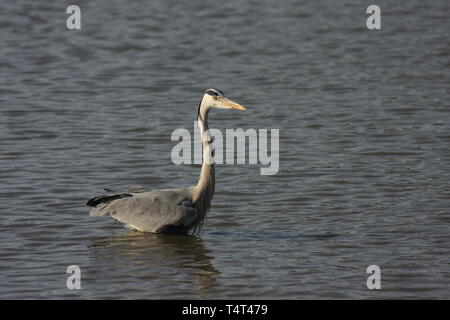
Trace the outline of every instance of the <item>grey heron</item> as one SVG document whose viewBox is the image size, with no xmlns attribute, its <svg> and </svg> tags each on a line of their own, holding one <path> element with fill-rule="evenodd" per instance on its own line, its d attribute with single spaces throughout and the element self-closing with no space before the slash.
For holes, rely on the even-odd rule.
<svg viewBox="0 0 450 320">
<path fill-rule="evenodd" d="M 243 106 L 225 97 L 222 91 L 212 88 L 206 90 L 199 105 L 197 118 L 203 150 L 203 159 L 199 179 L 197 185 L 180 189 L 169 189 L 141 192 L 98 196 L 88 201 L 86 205 L 93 207 L 90 212 L 90 216 L 103 216 L 108 215 L 124 224 L 129 228 L 144 232 L 179 234 L 184 234 L 190 232 L 195 233 L 202 225 L 210 205 L 215 189 L 215 174 L 213 150 L 210 146 L 211 138 L 208 131 L 208 115 L 211 108 L 246 110 Z"/>
</svg>

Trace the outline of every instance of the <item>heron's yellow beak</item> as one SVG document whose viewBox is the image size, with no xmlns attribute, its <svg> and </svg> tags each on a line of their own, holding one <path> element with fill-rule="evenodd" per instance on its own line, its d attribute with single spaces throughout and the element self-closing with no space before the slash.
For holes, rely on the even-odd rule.
<svg viewBox="0 0 450 320">
<path fill-rule="evenodd" d="M 231 100 L 226 98 L 222 98 L 221 101 L 225 108 L 230 108 L 240 110 L 248 110 L 245 107 Z"/>
</svg>

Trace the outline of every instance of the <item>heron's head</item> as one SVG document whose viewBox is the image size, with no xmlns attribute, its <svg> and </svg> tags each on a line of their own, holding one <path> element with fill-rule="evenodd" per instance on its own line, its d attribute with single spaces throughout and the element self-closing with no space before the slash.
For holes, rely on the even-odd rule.
<svg viewBox="0 0 450 320">
<path fill-rule="evenodd" d="M 228 109 L 247 110 L 246 108 L 239 104 L 225 97 L 223 92 L 217 89 L 211 88 L 206 90 L 202 99 L 201 104 L 208 109 L 213 108 Z"/>
</svg>

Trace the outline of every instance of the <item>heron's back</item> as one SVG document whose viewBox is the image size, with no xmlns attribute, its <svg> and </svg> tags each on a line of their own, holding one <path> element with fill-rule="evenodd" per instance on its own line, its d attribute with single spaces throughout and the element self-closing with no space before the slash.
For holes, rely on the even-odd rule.
<svg viewBox="0 0 450 320">
<path fill-rule="evenodd" d="M 192 188 L 183 188 L 185 189 L 151 191 L 138 193 L 128 193 L 113 195 L 96 197 L 88 201 L 88 205 L 95 207 L 90 212 L 90 216 L 101 216 L 108 215 L 120 221 L 137 230 L 147 232 L 170 233 L 185 233 L 194 226 L 198 216 L 198 212 L 192 201 Z"/>
</svg>

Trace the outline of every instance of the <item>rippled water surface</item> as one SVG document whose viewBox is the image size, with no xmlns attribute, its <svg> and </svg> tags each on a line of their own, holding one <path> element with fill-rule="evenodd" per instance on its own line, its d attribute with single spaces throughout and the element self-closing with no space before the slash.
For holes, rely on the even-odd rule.
<svg viewBox="0 0 450 320">
<path fill-rule="evenodd" d="M 113 299 L 230 298 L 318 299 L 355 298 L 449 298 L 450 188 L 450 3 L 446 1 L 376 1 L 382 12 L 382 30 L 369 31 L 366 27 L 366 3 L 359 1 L 133 1 L 78 1 L 82 16 L 82 30 L 68 31 L 65 24 L 67 1 L 0 1 L 0 298 L 109 298 Z M 131 232 L 111 219 L 89 217 L 85 201 L 109 188 L 123 190 L 135 185 L 150 189 L 195 185 L 200 167 L 173 164 L 169 155 L 176 144 L 169 139 L 175 128 L 193 129 L 197 106 L 204 88 L 219 87 L 231 98 L 248 107 L 247 113 L 218 110 L 210 115 L 211 128 L 230 128 L 280 129 L 280 169 L 277 175 L 260 176 L 260 165 L 217 165 L 216 193 L 201 236 L 164 236 Z M 82 290 L 66 289 L 66 267 L 79 264 L 82 274 Z M 381 290 L 367 290 L 367 266 L 380 265 L 382 277 Z"/>
</svg>

